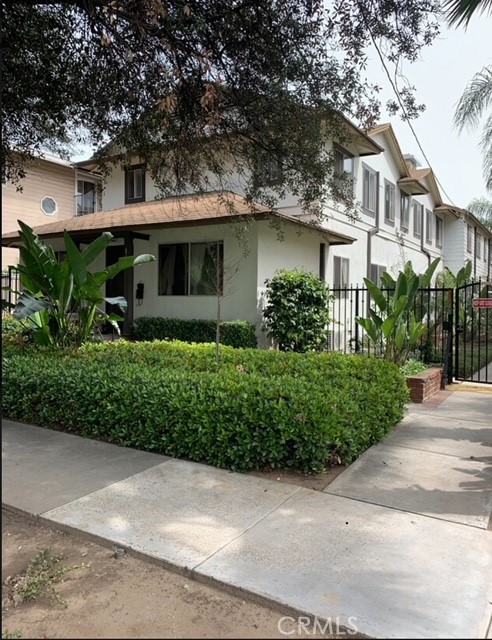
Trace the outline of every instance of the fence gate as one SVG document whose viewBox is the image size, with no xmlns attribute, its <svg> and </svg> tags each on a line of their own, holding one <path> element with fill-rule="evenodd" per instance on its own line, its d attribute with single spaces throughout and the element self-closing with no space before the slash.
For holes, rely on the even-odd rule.
<svg viewBox="0 0 492 640">
<path fill-rule="evenodd" d="M 455 308 L 454 376 L 458 380 L 469 381 L 492 384 L 492 283 L 479 281 L 456 288 Z"/>
</svg>

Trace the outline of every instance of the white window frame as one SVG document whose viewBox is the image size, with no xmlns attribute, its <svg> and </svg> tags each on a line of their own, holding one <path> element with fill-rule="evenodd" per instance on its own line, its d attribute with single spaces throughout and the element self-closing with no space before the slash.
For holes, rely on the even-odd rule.
<svg viewBox="0 0 492 640">
<path fill-rule="evenodd" d="M 436 245 L 438 248 L 442 248 L 443 244 L 444 226 L 443 219 L 439 216 L 435 215 L 436 227 Z"/>
<path fill-rule="evenodd" d="M 364 163 L 362 163 L 362 204 L 365 211 L 371 215 L 375 215 L 377 210 L 378 172 Z M 366 184 L 366 175 L 368 176 L 367 183 L 367 187 Z"/>
<path fill-rule="evenodd" d="M 40 203 L 40 208 L 44 215 L 48 216 L 52 216 L 57 214 L 58 212 L 58 204 L 56 198 L 50 195 L 45 195 L 41 198 Z M 54 202 L 55 206 L 55 208 L 53 212 L 47 212 L 43 207 L 43 203 L 45 199 L 50 199 Z"/>
<path fill-rule="evenodd" d="M 432 244 L 433 238 L 433 213 L 430 209 L 426 209 L 426 223 L 425 236 L 425 240 L 427 244 Z"/>
<path fill-rule="evenodd" d="M 96 213 L 99 209 L 98 204 L 98 181 L 91 179 L 78 175 L 76 181 L 76 216 L 80 216 L 87 215 L 92 213 Z M 88 183 L 93 185 L 93 196 L 94 210 L 92 211 L 83 212 L 79 213 L 78 209 L 79 207 L 79 197 L 81 202 L 84 194 L 79 191 L 79 182 Z"/>
<path fill-rule="evenodd" d="M 424 205 L 414 200 L 412 205 L 413 215 L 414 237 L 418 238 L 422 238 L 423 215 L 424 211 Z"/>
<path fill-rule="evenodd" d="M 466 247 L 467 253 L 472 254 L 473 248 L 473 230 L 471 226 L 472 225 L 467 224 L 466 233 Z"/>
<path fill-rule="evenodd" d="M 384 206 L 384 212 L 385 222 L 388 224 L 394 225 L 395 220 L 396 200 L 396 186 L 392 183 L 386 180 L 385 179 Z"/>
<path fill-rule="evenodd" d="M 410 224 L 411 197 L 404 192 L 400 190 L 400 227 L 403 232 L 408 233 Z M 407 206 L 404 210 L 403 202 L 407 202 Z"/>
</svg>

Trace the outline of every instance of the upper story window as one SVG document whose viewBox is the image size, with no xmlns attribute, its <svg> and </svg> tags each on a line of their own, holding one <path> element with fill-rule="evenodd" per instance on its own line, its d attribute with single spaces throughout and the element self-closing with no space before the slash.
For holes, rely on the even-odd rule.
<svg viewBox="0 0 492 640">
<path fill-rule="evenodd" d="M 141 165 L 135 165 L 125 168 L 125 204 L 128 204 L 145 201 L 145 166 L 140 164 Z"/>
<path fill-rule="evenodd" d="M 484 237 L 484 244 L 483 259 L 486 263 L 487 261 L 488 245 L 487 238 Z"/>
<path fill-rule="evenodd" d="M 373 214 L 376 214 L 377 201 L 378 175 L 376 171 L 364 164 L 362 165 L 363 181 L 363 206 L 366 211 Z"/>
<path fill-rule="evenodd" d="M 45 215 L 51 216 L 58 212 L 58 205 L 56 200 L 51 196 L 44 196 L 41 200 L 41 209 Z"/>
<path fill-rule="evenodd" d="M 94 213 L 98 210 L 97 203 L 97 186 L 95 182 L 84 180 L 77 180 L 76 209 L 76 215 L 78 216 Z"/>
<path fill-rule="evenodd" d="M 424 207 L 421 203 L 415 202 L 413 204 L 414 232 L 414 237 L 420 238 L 422 234 L 423 214 Z"/>
<path fill-rule="evenodd" d="M 283 179 L 283 175 L 281 163 L 277 158 L 270 156 L 270 157 L 256 160 L 254 171 L 254 182 L 257 187 L 264 187 L 273 186 L 281 183 Z"/>
<path fill-rule="evenodd" d="M 401 228 L 404 232 L 408 232 L 409 227 L 410 213 L 410 196 L 401 191 L 400 192 L 400 206 Z"/>
<path fill-rule="evenodd" d="M 473 243 L 473 233 L 472 228 L 468 223 L 467 226 L 466 247 L 467 252 L 471 254 L 472 253 Z"/>
<path fill-rule="evenodd" d="M 223 292 L 223 242 L 217 242 L 168 244 L 159 246 L 158 277 L 158 295 L 182 296 L 195 295 L 216 295 Z"/>
<path fill-rule="evenodd" d="M 394 224 L 395 216 L 395 211 L 396 189 L 394 184 L 385 181 L 385 222 L 390 224 Z"/>
<path fill-rule="evenodd" d="M 481 234 L 478 233 L 476 237 L 476 256 L 477 258 L 481 258 L 482 254 L 481 250 L 482 244 L 482 238 Z"/>
<path fill-rule="evenodd" d="M 443 220 L 438 216 L 436 216 L 436 246 L 440 248 L 442 248 L 443 244 Z"/>
<path fill-rule="evenodd" d="M 334 177 L 336 186 L 343 190 L 348 190 L 353 193 L 354 160 L 352 155 L 340 146 L 334 146 L 333 155 L 334 153 Z"/>
<path fill-rule="evenodd" d="M 425 237 L 426 239 L 426 243 L 432 243 L 433 235 L 433 215 L 432 211 L 428 210 L 426 210 L 426 232 Z"/>
</svg>

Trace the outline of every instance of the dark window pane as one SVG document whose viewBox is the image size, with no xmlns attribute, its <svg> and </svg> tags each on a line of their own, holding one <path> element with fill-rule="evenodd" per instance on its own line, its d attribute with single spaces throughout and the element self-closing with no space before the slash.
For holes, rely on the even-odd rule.
<svg viewBox="0 0 492 640">
<path fill-rule="evenodd" d="M 187 295 L 188 291 L 188 244 L 182 243 L 183 244 L 163 245 L 159 246 L 159 276 L 158 291 L 159 295 Z"/>
</svg>

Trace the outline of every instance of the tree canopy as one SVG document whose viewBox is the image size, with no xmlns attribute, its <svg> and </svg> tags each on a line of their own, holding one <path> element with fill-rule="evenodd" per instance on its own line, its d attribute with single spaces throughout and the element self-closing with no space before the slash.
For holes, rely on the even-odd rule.
<svg viewBox="0 0 492 640">
<path fill-rule="evenodd" d="M 380 43 L 391 62 L 416 58 L 421 47 L 430 43 L 439 30 L 435 18 L 439 0 L 335 0 L 330 3 L 314 0 L 82 0 L 60 3 L 2 2 L 2 167 L 4 177 L 15 182 L 21 178 L 31 154 L 44 150 L 67 155 L 76 141 L 91 141 L 104 171 L 110 169 L 116 149 L 122 162 L 141 157 L 164 195 L 179 194 L 186 189 L 201 190 L 230 176 L 231 162 L 249 197 L 268 203 L 288 189 L 293 191 L 308 211 L 323 199 L 333 187 L 333 157 L 326 150 L 323 137 L 326 126 L 342 138 L 345 126 L 337 114 L 344 113 L 366 128 L 375 123 L 379 115 L 378 87 L 371 86 L 364 77 L 367 44 Z M 273 197 L 257 175 L 273 164 L 278 164 Z M 412 91 L 404 93 L 407 115 L 419 111 Z"/>
</svg>

